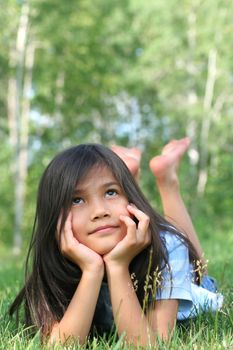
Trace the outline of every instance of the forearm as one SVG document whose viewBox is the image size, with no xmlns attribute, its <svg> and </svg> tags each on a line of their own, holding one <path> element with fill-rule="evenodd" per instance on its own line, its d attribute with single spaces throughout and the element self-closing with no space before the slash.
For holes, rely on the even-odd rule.
<svg viewBox="0 0 233 350">
<path fill-rule="evenodd" d="M 49 342 L 64 342 L 70 337 L 76 338 L 82 345 L 85 342 L 90 330 L 91 325 L 97 301 L 102 281 L 103 276 L 103 272 L 98 273 L 84 272 L 73 297 L 63 317 L 59 323 L 55 324 L 51 332 Z"/>
<path fill-rule="evenodd" d="M 125 331 L 125 340 L 131 344 L 145 346 L 154 343 L 155 339 L 155 332 L 153 332 L 143 311 L 139 302 L 132 283 L 128 269 L 121 269 L 120 267 L 112 268 L 107 268 L 108 283 L 110 292 L 114 319 L 117 327 L 118 333 L 120 336 Z"/>
</svg>

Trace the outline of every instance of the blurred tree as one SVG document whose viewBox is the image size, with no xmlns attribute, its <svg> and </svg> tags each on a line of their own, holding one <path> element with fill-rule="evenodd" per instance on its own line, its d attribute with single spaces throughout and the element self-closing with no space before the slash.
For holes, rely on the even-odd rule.
<svg viewBox="0 0 233 350">
<path fill-rule="evenodd" d="M 34 11 L 31 18 L 36 32 L 38 44 L 35 66 L 34 85 L 35 94 L 33 104 L 43 113 L 48 114 L 53 121 L 53 136 L 58 140 L 66 136 L 74 140 L 85 138 L 91 133 L 94 141 L 107 141 L 114 133 L 111 127 L 111 111 L 112 105 L 110 97 L 116 95 L 124 89 L 125 80 L 124 74 L 130 64 L 134 63 L 136 57 L 134 53 L 136 46 L 134 35 L 130 30 L 131 15 L 128 1 L 116 1 L 108 2 L 100 0 L 94 4 L 89 1 L 70 1 L 68 6 L 64 3 L 58 3 L 54 1 L 39 1 L 33 0 Z M 94 124 L 99 131 L 95 132 Z"/>
<path fill-rule="evenodd" d="M 181 4 L 174 0 L 167 3 L 160 1 L 155 2 L 150 1 L 145 5 L 141 0 L 132 2 L 137 13 L 135 17 L 141 28 L 141 44 L 139 58 L 127 77 L 132 86 L 137 87 L 136 94 L 139 102 L 143 125 L 146 116 L 143 112 L 146 103 L 146 113 L 150 114 L 150 132 L 146 142 L 149 150 L 155 150 L 155 143 L 157 139 L 166 141 L 172 136 L 178 137 L 188 133 L 194 140 L 189 154 L 192 172 L 195 176 L 190 176 L 190 182 L 193 178 L 192 203 L 196 193 L 199 197 L 203 197 L 208 181 L 208 174 L 213 175 L 211 164 L 217 164 L 219 155 L 223 156 L 226 149 L 232 149 L 232 64 L 231 55 L 233 42 L 231 38 L 233 6 L 231 1 L 185 1 Z M 215 172 L 215 176 L 221 176 L 221 166 Z M 225 128 L 224 137 L 221 132 L 223 124 Z"/>
<path fill-rule="evenodd" d="M 232 152 L 233 148 L 232 131 L 232 55 L 233 43 L 231 37 L 233 8 L 231 0 L 186 0 L 181 3 L 176 0 L 169 1 L 115 0 L 110 2 L 99 0 L 94 3 L 87 0 L 71 0 L 67 3 L 53 0 L 31 0 L 25 30 L 25 40 L 19 40 L 22 50 L 16 47 L 23 10 L 28 2 L 2 1 L 1 23 L 6 25 L 0 29 L 0 41 L 2 45 L 0 56 L 0 68 L 2 75 L 0 97 L 0 125 L 4 143 L 2 159 L 5 175 L 11 153 L 17 155 L 17 169 L 23 160 L 22 184 L 26 184 L 26 211 L 24 215 L 24 230 L 28 231 L 34 207 L 36 182 L 43 168 L 57 151 L 73 143 L 87 142 L 120 143 L 126 145 L 138 144 L 144 150 L 143 167 L 147 166 L 148 159 L 156 153 L 164 143 L 173 137 L 177 138 L 187 134 L 193 138 L 188 160 L 183 166 L 181 176 L 186 200 L 197 216 L 201 212 L 212 216 L 229 211 L 232 195 Z M 0 203 L 0 216 L 12 216 L 12 210 L 6 213 L 3 203 L 7 202 L 7 191 L 12 181 L 5 176 L 0 192 L 6 200 Z M 154 203 L 153 179 L 146 170 L 141 184 Z M 4 220 L 3 228 L 9 230 L 11 220 Z M 14 211 L 22 218 L 22 207 Z M 17 116 L 13 124 L 11 114 Z M 20 187 L 16 180 L 16 194 Z M 216 192 L 220 185 L 222 194 Z M 12 140 L 10 146 L 6 135 Z M 226 221 L 223 214 L 220 221 Z M 29 176 L 26 181 L 28 164 Z M 15 196 L 14 203 L 18 202 Z"/>
</svg>

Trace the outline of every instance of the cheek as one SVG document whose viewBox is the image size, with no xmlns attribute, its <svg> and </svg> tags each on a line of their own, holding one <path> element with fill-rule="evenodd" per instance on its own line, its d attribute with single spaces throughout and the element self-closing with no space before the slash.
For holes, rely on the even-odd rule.
<svg viewBox="0 0 233 350">
<path fill-rule="evenodd" d="M 75 238 L 76 238 L 80 241 L 81 241 L 83 237 L 82 230 L 83 232 L 82 227 L 82 220 L 81 220 L 76 217 L 75 216 L 73 212 L 72 225 L 72 230 Z"/>
<path fill-rule="evenodd" d="M 134 215 L 129 212 L 127 208 L 128 203 L 127 203 L 124 208 L 120 211 L 119 215 L 129 216 L 130 218 L 134 219 Z"/>
<path fill-rule="evenodd" d="M 131 215 L 127 209 L 127 207 L 128 203 L 121 207 L 121 209 L 119 211 L 119 216 L 124 215 L 122 216 L 127 216 L 133 218 L 132 213 Z M 120 220 L 121 234 L 120 240 L 122 240 L 125 236 L 127 233 L 127 228 L 124 222 Z"/>
<path fill-rule="evenodd" d="M 130 202 L 126 202 L 122 203 L 119 207 L 118 214 L 118 216 L 124 215 L 122 216 L 127 216 L 134 220 L 135 219 L 134 215 L 129 212 L 127 208 L 127 206 L 129 203 Z"/>
</svg>

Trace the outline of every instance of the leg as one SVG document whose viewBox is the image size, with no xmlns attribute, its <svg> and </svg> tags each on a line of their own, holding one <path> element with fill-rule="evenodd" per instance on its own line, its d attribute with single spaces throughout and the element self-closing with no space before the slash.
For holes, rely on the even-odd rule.
<svg viewBox="0 0 233 350">
<path fill-rule="evenodd" d="M 137 148 L 136 147 L 130 148 L 128 148 L 116 145 L 113 145 L 111 148 L 125 163 L 134 177 L 137 182 L 139 180 L 140 170 L 141 151 Z"/>
<path fill-rule="evenodd" d="M 181 196 L 179 188 L 179 181 L 177 173 L 180 161 L 182 157 L 189 147 L 190 141 L 188 137 L 180 140 L 174 140 L 168 143 L 163 149 L 161 155 L 153 158 L 150 162 L 150 168 L 156 179 L 157 186 L 160 194 L 165 217 L 185 232 L 191 242 L 192 242 L 203 265 L 205 264 L 204 255 L 202 248 L 193 225 L 192 221 Z"/>
</svg>

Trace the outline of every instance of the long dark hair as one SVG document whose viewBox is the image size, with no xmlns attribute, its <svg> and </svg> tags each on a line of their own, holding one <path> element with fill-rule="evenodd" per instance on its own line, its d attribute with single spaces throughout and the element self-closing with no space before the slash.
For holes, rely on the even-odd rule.
<svg viewBox="0 0 233 350">
<path fill-rule="evenodd" d="M 10 315 L 16 312 L 18 318 L 20 306 L 24 302 L 25 318 L 26 326 L 35 326 L 45 334 L 49 332 L 53 323 L 61 319 L 76 289 L 81 277 L 81 271 L 79 267 L 63 256 L 59 248 L 59 240 L 56 236 L 57 223 L 61 214 L 61 220 L 60 233 L 64 226 L 72 201 L 74 190 L 80 180 L 95 166 L 107 166 L 123 190 L 129 202 L 134 204 L 150 217 L 151 244 L 133 259 L 129 267 L 130 273 L 135 275 L 137 280 L 137 288 L 136 293 L 142 306 L 145 295 L 145 286 L 146 276 L 153 271 L 160 271 L 168 264 L 166 247 L 160 235 L 161 230 L 164 230 L 164 225 L 188 246 L 191 260 L 197 260 L 197 255 L 191 243 L 173 227 L 161 216 L 155 212 L 146 199 L 124 162 L 112 151 L 103 145 L 93 144 L 82 144 L 68 149 L 57 155 L 46 168 L 39 185 L 36 212 L 32 235 L 26 262 L 26 273 L 24 286 L 15 299 L 10 308 Z"/>
</svg>

